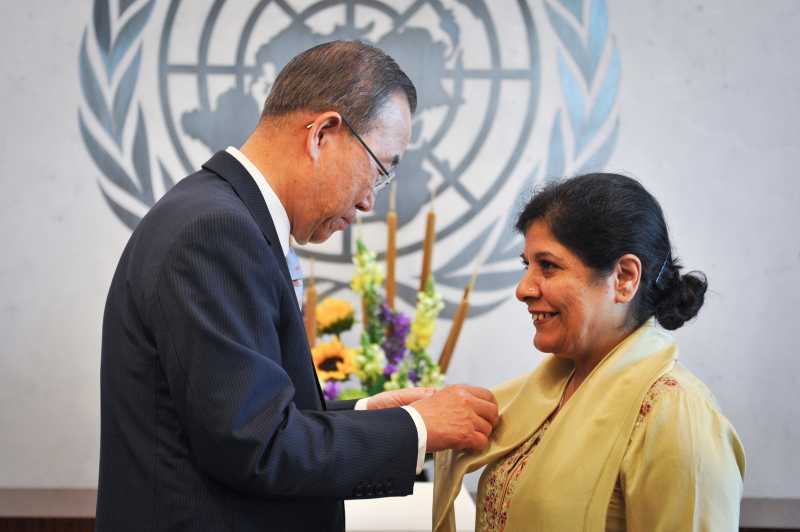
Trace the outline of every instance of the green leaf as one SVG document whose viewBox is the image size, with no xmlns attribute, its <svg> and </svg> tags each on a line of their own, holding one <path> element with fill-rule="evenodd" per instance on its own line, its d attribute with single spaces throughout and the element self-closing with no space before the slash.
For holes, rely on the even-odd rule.
<svg viewBox="0 0 800 532">
<path fill-rule="evenodd" d="M 355 400 L 363 398 L 368 397 L 367 391 L 360 389 L 354 388 L 352 389 L 343 390 L 338 397 L 339 400 Z"/>
</svg>

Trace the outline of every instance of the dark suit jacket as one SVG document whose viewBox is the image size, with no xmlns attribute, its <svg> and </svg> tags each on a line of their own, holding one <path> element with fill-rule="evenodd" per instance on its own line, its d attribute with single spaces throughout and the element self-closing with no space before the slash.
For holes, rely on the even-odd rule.
<svg viewBox="0 0 800 532">
<path fill-rule="evenodd" d="M 97 520 L 97 531 L 319 531 L 344 529 L 343 499 L 411 494 L 417 454 L 417 433 L 411 417 L 404 410 L 352 411 L 352 403 L 325 404 L 313 366 L 287 264 L 265 202 L 252 178 L 232 155 L 220 151 L 200 171 L 182 180 L 143 218 L 124 250 L 111 285 L 104 314 L 101 371 L 101 449 Z"/>
</svg>

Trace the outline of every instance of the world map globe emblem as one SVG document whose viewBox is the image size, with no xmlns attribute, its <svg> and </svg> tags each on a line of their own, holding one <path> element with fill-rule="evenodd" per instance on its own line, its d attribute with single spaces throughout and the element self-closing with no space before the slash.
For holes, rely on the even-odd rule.
<svg viewBox="0 0 800 532">
<path fill-rule="evenodd" d="M 181 176 L 194 172 L 216 151 L 241 144 L 254 127 L 276 75 L 296 53 L 326 41 L 357 39 L 377 46 L 396 59 L 416 85 L 419 98 L 409 147 L 397 170 L 398 272 L 397 297 L 414 305 L 425 216 L 435 197 L 437 250 L 433 274 L 445 297 L 444 317 L 452 314 L 478 256 L 486 263 L 474 288 L 473 317 L 489 311 L 505 300 L 520 274 L 517 262 L 520 242 L 513 232 L 514 199 L 540 179 L 604 162 L 614 146 L 618 121 L 613 110 L 619 73 L 618 55 L 607 33 L 605 0 L 553 0 L 488 2 L 479 0 L 327 0 L 239 0 L 170 1 L 161 11 L 158 46 L 148 43 L 157 69 L 157 100 L 136 101 L 131 97 L 139 80 L 144 30 L 156 4 L 120 1 L 115 13 L 109 0 L 94 0 L 94 19 L 83 38 L 80 63 L 85 104 L 79 117 L 84 142 L 108 183 L 101 182 L 102 194 L 118 218 L 132 229 L 149 206 Z M 374 211 L 361 217 L 359 226 L 336 234 L 324 244 L 300 248 L 299 255 L 326 265 L 316 271 L 324 296 L 348 286 L 356 232 L 382 260 L 385 255 L 385 223 L 389 193 L 378 194 Z M 160 109 L 161 140 L 155 145 L 148 144 L 147 124 L 159 122 L 153 103 Z M 134 130 L 132 143 L 125 147 L 125 129 Z M 103 136 L 113 138 L 119 148 L 109 150 Z M 557 69 L 543 68 L 542 51 L 548 65 L 558 61 Z M 540 42 L 542 33 L 559 44 Z M 133 201 L 120 201 L 119 188 Z M 90 57 L 94 46 L 101 60 Z"/>
</svg>

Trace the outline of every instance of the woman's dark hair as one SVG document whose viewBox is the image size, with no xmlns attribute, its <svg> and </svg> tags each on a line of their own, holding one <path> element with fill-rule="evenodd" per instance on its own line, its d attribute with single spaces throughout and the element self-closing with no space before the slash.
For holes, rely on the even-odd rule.
<svg viewBox="0 0 800 532">
<path fill-rule="evenodd" d="M 595 173 L 553 182 L 534 194 L 518 217 L 516 228 L 523 236 L 534 221 L 543 220 L 557 240 L 575 254 L 589 267 L 601 275 L 609 274 L 620 257 L 629 253 L 637 256 L 642 263 L 642 275 L 630 318 L 638 325 L 653 316 L 665 329 L 674 330 L 696 315 L 703 304 L 707 285 L 706 275 L 697 271 L 682 274 L 680 262 L 673 257 L 666 224 L 659 203 L 638 181 L 622 175 L 607 173 Z"/>
</svg>

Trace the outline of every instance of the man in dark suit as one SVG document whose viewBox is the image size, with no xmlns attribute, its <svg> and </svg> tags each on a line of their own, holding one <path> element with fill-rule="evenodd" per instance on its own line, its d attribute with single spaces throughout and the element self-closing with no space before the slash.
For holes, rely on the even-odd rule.
<svg viewBox="0 0 800 532">
<path fill-rule="evenodd" d="M 301 315 L 286 262 L 290 234 L 300 243 L 321 242 L 354 221 L 356 210 L 370 211 L 376 188 L 388 182 L 407 145 L 417 96 L 412 83 L 391 58 L 375 48 L 357 42 L 335 42 L 312 48 L 292 60 L 277 77 L 257 127 L 242 147 L 217 153 L 199 171 L 176 184 L 141 221 L 124 250 L 110 288 L 104 316 L 101 373 L 101 452 L 97 515 L 97 531 L 319 531 L 344 529 L 343 499 L 410 494 L 426 450 L 484 448 L 498 415 L 494 399 L 487 390 L 465 386 L 385 392 L 359 402 L 324 402 L 310 356 Z"/>
</svg>

